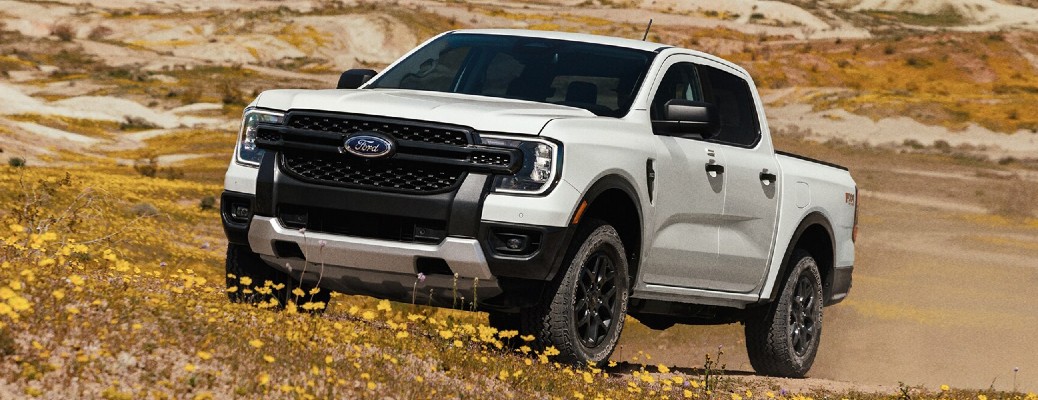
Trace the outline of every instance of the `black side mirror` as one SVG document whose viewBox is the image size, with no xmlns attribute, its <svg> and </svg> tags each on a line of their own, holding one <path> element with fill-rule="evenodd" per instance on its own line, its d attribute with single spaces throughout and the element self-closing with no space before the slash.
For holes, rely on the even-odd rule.
<svg viewBox="0 0 1038 400">
<path fill-rule="evenodd" d="M 337 89 L 357 89 L 374 77 L 377 73 L 376 71 L 368 69 L 351 69 L 342 73 L 337 84 Z"/>
<path fill-rule="evenodd" d="M 665 103 L 662 113 L 661 120 L 653 121 L 653 125 L 657 133 L 674 136 L 695 135 L 706 138 L 714 136 L 719 130 L 717 107 L 711 103 L 679 99 L 673 99 Z"/>
</svg>

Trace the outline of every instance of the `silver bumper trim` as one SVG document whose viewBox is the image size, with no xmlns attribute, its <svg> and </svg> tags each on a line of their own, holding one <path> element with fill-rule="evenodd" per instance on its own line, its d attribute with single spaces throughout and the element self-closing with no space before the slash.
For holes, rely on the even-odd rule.
<svg viewBox="0 0 1038 400">
<path fill-rule="evenodd" d="M 449 237 L 439 244 L 422 244 L 398 242 L 314 232 L 306 232 L 282 226 L 275 218 L 256 216 L 251 222 L 248 237 L 251 249 L 258 254 L 274 257 L 278 256 L 274 250 L 275 241 L 295 242 L 299 246 L 306 258 L 306 262 L 312 265 L 334 266 L 385 273 L 413 275 L 417 273 L 415 263 L 418 257 L 441 258 L 459 278 L 476 279 L 488 283 L 494 281 L 482 249 L 477 240 Z"/>
</svg>

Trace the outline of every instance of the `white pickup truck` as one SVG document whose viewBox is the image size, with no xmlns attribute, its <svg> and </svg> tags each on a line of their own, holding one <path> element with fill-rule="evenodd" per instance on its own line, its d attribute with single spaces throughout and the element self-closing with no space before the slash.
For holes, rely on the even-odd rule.
<svg viewBox="0 0 1038 400">
<path fill-rule="evenodd" d="M 602 364 L 609 360 L 628 314 L 655 330 L 679 324 L 744 323 L 750 361 L 759 374 L 804 377 L 816 357 L 822 326 L 822 307 L 842 301 L 851 286 L 856 226 L 856 185 L 845 168 L 773 150 L 764 110 L 748 72 L 729 62 L 701 52 L 648 42 L 579 34 L 515 30 L 463 30 L 444 33 L 419 46 L 383 71 L 355 70 L 344 72 L 335 90 L 274 90 L 263 92 L 245 111 L 239 142 L 226 175 L 221 210 L 229 245 L 226 262 L 229 291 L 249 275 L 255 287 L 268 280 L 277 286 L 230 293 L 231 301 L 327 302 L 329 291 L 489 312 L 491 325 L 536 335 L 539 346 L 556 346 L 563 362 Z M 293 286 L 305 288 L 305 300 L 291 295 Z"/>
</svg>

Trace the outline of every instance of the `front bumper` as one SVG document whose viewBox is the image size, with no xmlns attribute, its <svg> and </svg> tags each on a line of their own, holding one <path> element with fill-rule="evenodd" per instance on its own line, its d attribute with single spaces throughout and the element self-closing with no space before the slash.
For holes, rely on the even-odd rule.
<svg viewBox="0 0 1038 400">
<path fill-rule="evenodd" d="M 248 236 L 250 248 L 270 265 L 307 283 L 316 284 L 338 292 L 369 295 L 401 301 L 418 300 L 434 300 L 438 302 L 463 296 L 468 299 L 479 298 L 487 299 L 499 295 L 502 291 L 490 269 L 479 242 L 474 239 L 448 237 L 438 244 L 404 243 L 315 232 L 308 232 L 283 227 L 275 218 L 253 217 Z M 418 272 L 425 264 L 433 268 L 445 264 L 453 274 L 429 274 L 419 283 Z"/>
<path fill-rule="evenodd" d="M 221 199 L 223 225 L 229 242 L 248 246 L 270 265 L 305 282 L 343 293 L 364 295 L 400 301 L 415 301 L 421 304 L 451 305 L 463 295 L 467 301 L 477 297 L 481 307 L 511 309 L 539 300 L 541 285 L 554 277 L 562 262 L 573 231 L 570 226 L 548 226 L 503 221 L 499 213 L 492 213 L 489 221 L 483 210 L 484 202 L 489 196 L 486 175 L 469 174 L 457 192 L 428 196 L 412 196 L 315 185 L 299 181 L 271 167 L 259 174 L 256 195 L 226 190 Z M 295 209 L 312 207 L 327 211 L 363 213 L 377 216 L 365 221 L 376 225 L 398 217 L 442 218 L 446 228 L 442 239 L 423 242 L 323 231 L 312 213 L 306 229 L 290 225 L 293 220 L 284 212 L 286 203 Z M 527 238 L 525 251 L 513 252 L 502 249 L 502 239 L 521 235 Z M 540 213 L 529 209 L 518 214 L 525 223 Z M 423 282 L 417 282 L 420 271 L 425 277 Z"/>
</svg>

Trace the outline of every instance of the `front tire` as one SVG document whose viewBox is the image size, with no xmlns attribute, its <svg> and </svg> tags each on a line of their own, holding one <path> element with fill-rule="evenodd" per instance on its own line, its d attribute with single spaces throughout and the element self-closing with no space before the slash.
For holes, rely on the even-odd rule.
<svg viewBox="0 0 1038 400">
<path fill-rule="evenodd" d="M 605 222 L 596 220 L 588 220 L 580 228 L 574 242 L 579 244 L 575 251 L 571 251 L 563 265 L 567 267 L 555 280 L 539 305 L 523 311 L 523 321 L 526 331 L 533 332 L 537 337 L 537 343 L 543 348 L 553 346 L 559 351 L 558 360 L 572 364 L 603 366 L 616 347 L 623 327 L 628 303 L 628 264 L 623 244 L 616 230 Z"/>
<path fill-rule="evenodd" d="M 822 307 L 823 297 L 821 276 L 816 262 L 810 254 L 803 250 L 796 249 L 790 261 L 793 267 L 783 286 L 778 299 L 760 311 L 751 315 L 745 322 L 745 331 L 748 355 L 752 366 L 759 374 L 772 376 L 800 378 L 806 375 L 813 363 L 818 350 L 822 328 Z"/>
</svg>

